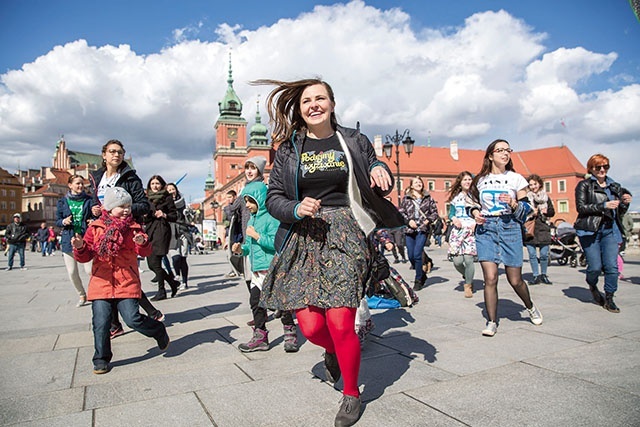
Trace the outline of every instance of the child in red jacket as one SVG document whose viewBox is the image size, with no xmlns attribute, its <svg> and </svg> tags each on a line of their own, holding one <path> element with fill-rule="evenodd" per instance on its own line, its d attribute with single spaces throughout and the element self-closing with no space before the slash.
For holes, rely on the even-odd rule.
<svg viewBox="0 0 640 427">
<path fill-rule="evenodd" d="M 93 259 L 92 273 L 88 287 L 87 300 L 92 301 L 94 345 L 95 349 L 93 360 L 95 374 L 109 373 L 112 356 L 110 338 L 111 312 L 117 309 L 127 325 L 146 336 L 155 338 L 161 351 L 167 348 L 170 340 L 163 323 L 140 313 L 138 300 L 141 295 L 141 285 L 137 261 L 137 255 L 144 257 L 151 254 L 151 246 L 147 236 L 131 215 L 131 196 L 123 188 L 113 187 L 106 190 L 102 207 L 102 216 L 90 224 L 84 237 L 77 234 L 71 239 L 75 260 L 84 263 Z"/>
</svg>

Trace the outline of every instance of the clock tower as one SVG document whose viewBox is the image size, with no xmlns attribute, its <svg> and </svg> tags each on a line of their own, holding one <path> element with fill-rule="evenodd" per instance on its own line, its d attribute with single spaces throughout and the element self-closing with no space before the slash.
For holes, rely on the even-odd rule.
<svg viewBox="0 0 640 427">
<path fill-rule="evenodd" d="M 218 103 L 220 115 L 214 126 L 216 133 L 216 145 L 214 154 L 215 172 L 215 188 L 218 189 L 222 187 L 231 180 L 243 173 L 244 161 L 247 155 L 247 123 L 245 119 L 241 117 L 242 109 L 242 103 L 233 88 L 233 82 L 231 60 L 231 55 L 229 55 L 228 87 L 223 100 Z"/>
</svg>

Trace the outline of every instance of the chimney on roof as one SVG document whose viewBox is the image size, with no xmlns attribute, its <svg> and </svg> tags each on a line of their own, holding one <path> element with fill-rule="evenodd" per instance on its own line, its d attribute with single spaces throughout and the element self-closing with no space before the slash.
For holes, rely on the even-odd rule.
<svg viewBox="0 0 640 427">
<path fill-rule="evenodd" d="M 457 140 L 452 140 L 450 143 L 450 154 L 452 158 L 456 161 L 460 160 L 459 159 L 458 152 L 458 145 Z"/>
</svg>

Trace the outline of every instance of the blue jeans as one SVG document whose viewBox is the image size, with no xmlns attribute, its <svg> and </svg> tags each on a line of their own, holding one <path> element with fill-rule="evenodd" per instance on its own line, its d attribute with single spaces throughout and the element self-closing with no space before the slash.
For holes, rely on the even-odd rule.
<svg viewBox="0 0 640 427">
<path fill-rule="evenodd" d="M 584 251 L 587 262 L 587 266 L 586 281 L 590 287 L 596 287 L 599 277 L 604 268 L 604 288 L 605 292 L 613 293 L 617 290 L 618 282 L 618 274 L 617 259 L 619 242 L 615 236 L 613 228 L 600 228 L 594 235 L 579 236 L 580 243 Z"/>
<path fill-rule="evenodd" d="M 101 299 L 92 301 L 92 309 L 93 315 L 92 320 L 94 339 L 94 353 L 93 360 L 94 366 L 101 367 L 106 367 L 112 358 L 110 335 L 111 315 L 113 310 L 118 310 L 126 325 L 148 337 L 156 338 L 156 342 L 166 336 L 166 329 L 164 324 L 140 313 L 138 299 L 128 298 L 130 299 Z"/>
<path fill-rule="evenodd" d="M 534 278 L 540 274 L 546 275 L 549 261 L 549 245 L 540 245 L 526 244 L 527 251 L 528 251 L 531 268 Z M 540 254 L 540 259 L 538 263 L 537 252 L 536 248 L 539 248 Z"/>
<path fill-rule="evenodd" d="M 49 244 L 47 241 L 43 241 L 45 242 L 41 242 L 41 251 L 43 256 L 45 256 L 47 253 L 48 248 Z"/>
<path fill-rule="evenodd" d="M 20 242 L 18 243 L 9 244 L 8 259 L 8 266 L 10 269 L 13 268 L 14 256 L 17 251 L 20 259 L 20 266 L 21 268 L 25 266 L 25 250 L 26 242 Z"/>
<path fill-rule="evenodd" d="M 415 269 L 415 281 L 419 281 L 423 279 L 424 273 L 422 270 L 422 251 L 425 245 L 426 241 L 426 234 L 421 232 L 413 234 L 406 234 L 406 246 L 409 260 L 411 264 Z"/>
</svg>

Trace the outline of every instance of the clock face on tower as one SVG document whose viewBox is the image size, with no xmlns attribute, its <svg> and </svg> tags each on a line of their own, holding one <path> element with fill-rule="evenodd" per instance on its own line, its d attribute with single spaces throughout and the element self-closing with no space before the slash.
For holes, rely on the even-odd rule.
<svg viewBox="0 0 640 427">
<path fill-rule="evenodd" d="M 229 128 L 228 131 L 228 136 L 231 137 L 235 137 L 237 134 L 237 129 L 233 128 Z"/>
</svg>

